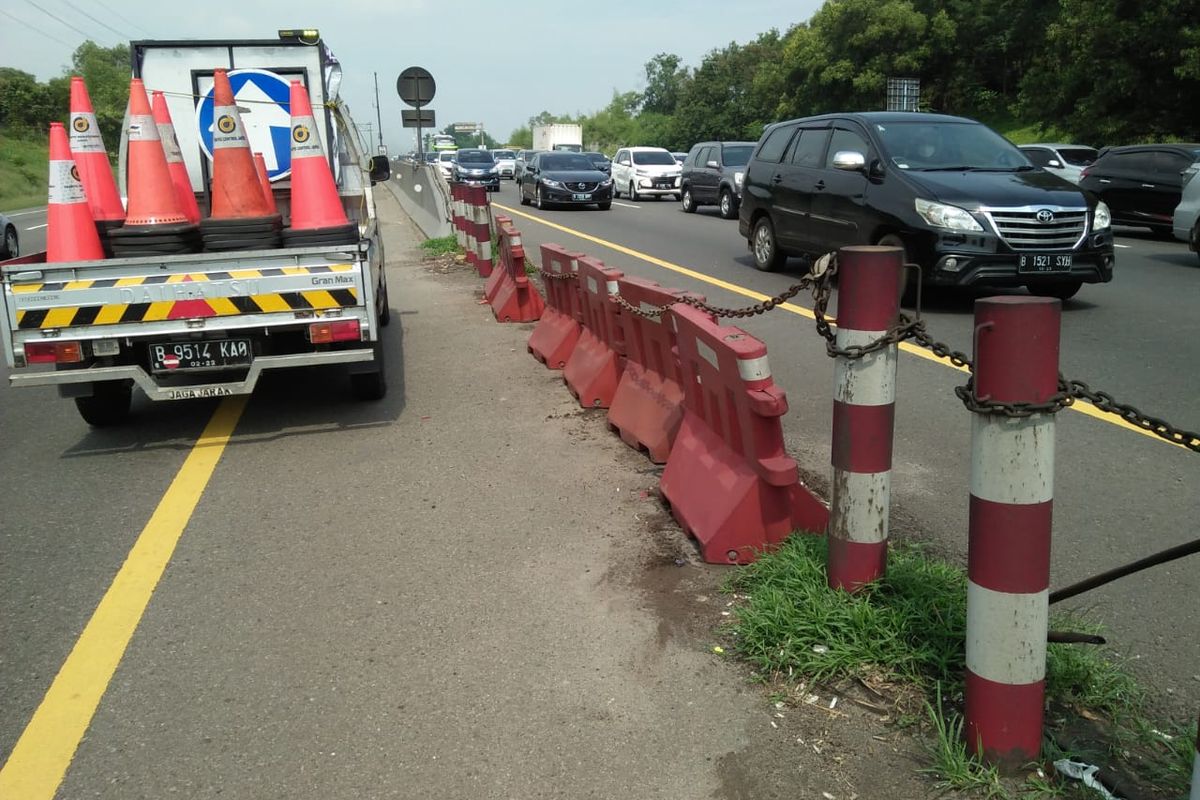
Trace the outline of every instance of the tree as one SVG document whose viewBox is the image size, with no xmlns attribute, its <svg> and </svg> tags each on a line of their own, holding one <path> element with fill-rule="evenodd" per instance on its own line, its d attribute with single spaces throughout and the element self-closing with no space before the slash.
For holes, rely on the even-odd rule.
<svg viewBox="0 0 1200 800">
<path fill-rule="evenodd" d="M 482 144 L 480 134 L 473 131 L 462 132 L 454 130 L 454 123 L 448 125 L 443 129 L 442 133 L 453 136 L 458 149 L 473 149 L 477 148 L 496 149 L 501 144 L 484 130 Z"/>
<path fill-rule="evenodd" d="M 720 50 L 714 50 L 705 56 L 681 94 L 674 117 L 673 146 L 678 149 L 686 149 L 696 142 L 708 139 L 757 139 L 763 127 L 778 118 L 778 105 L 785 86 L 784 74 L 780 65 L 783 43 L 778 31 L 773 30 L 744 45 L 733 43 Z"/>
<path fill-rule="evenodd" d="M 661 52 L 645 64 L 646 88 L 642 96 L 642 111 L 663 114 L 671 114 L 675 111 L 680 95 L 684 91 L 689 78 L 688 69 L 680 67 L 681 61 L 680 56 Z"/>
<path fill-rule="evenodd" d="M 1192 0 L 1159 0 L 1153 3 L 1134 3 L 1123 0 L 1061 0 L 1061 14 L 1046 30 L 1046 47 L 1021 79 L 1020 108 L 1028 118 L 1051 122 L 1081 141 L 1097 145 L 1178 138 L 1190 141 L 1200 140 L 1200 123 L 1195 115 L 1200 99 L 1200 25 Z"/>
<path fill-rule="evenodd" d="M 516 148 L 523 149 L 532 149 L 532 129 L 528 126 L 521 126 L 510 133 L 507 143 Z"/>
</svg>

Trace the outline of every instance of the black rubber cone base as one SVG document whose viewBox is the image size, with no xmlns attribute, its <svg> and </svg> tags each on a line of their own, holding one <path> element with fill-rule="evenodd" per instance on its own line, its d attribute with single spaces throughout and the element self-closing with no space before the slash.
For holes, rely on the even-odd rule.
<svg viewBox="0 0 1200 800">
<path fill-rule="evenodd" d="M 350 223 L 344 226 L 299 230 L 290 228 L 283 230 L 284 247 L 312 247 L 330 245 L 356 244 L 360 238 L 357 223 Z"/>
<path fill-rule="evenodd" d="M 256 232 L 278 231 L 283 228 L 281 215 L 274 215 L 265 217 L 229 219 L 217 219 L 209 218 L 201 220 L 199 228 L 203 234 L 215 233 Z"/>
</svg>

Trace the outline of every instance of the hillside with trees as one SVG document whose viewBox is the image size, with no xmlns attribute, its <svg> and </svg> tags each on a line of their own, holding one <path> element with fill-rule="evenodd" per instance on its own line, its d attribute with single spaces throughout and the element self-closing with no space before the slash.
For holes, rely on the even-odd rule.
<svg viewBox="0 0 1200 800">
<path fill-rule="evenodd" d="M 510 135 L 510 143 L 531 147 L 530 125 L 546 122 L 581 123 L 588 145 L 609 151 L 626 144 L 657 144 L 678 151 L 704 139 L 757 139 L 764 125 L 778 120 L 828 112 L 883 109 L 888 76 L 921 80 L 921 110 L 975 117 L 1005 132 L 1078 141 L 1096 146 L 1147 141 L 1200 140 L 1200 7 L 1192 0 L 1054 0 L 828 0 L 809 21 L 710 51 L 696 67 L 685 66 L 677 55 L 662 52 L 646 63 L 643 91 L 615 91 L 609 104 L 596 112 L 574 116 L 542 112 Z"/>
</svg>

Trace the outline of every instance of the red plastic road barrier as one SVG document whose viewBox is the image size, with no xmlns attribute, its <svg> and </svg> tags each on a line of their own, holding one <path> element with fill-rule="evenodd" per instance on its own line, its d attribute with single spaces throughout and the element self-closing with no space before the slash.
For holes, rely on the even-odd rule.
<svg viewBox="0 0 1200 800">
<path fill-rule="evenodd" d="M 583 407 L 608 408 L 611 404 L 623 370 L 624 352 L 623 337 L 620 327 L 620 312 L 618 306 L 610 300 L 610 295 L 617 292 L 618 280 L 624 275 L 620 271 L 606 267 L 597 259 L 583 257 L 578 259 L 578 290 L 581 313 L 582 330 L 575 347 L 563 368 L 563 377 L 569 389 Z"/>
<path fill-rule="evenodd" d="M 630 447 L 645 451 L 653 463 L 666 463 L 671 447 L 683 418 L 683 389 L 679 363 L 674 351 L 676 344 L 673 311 L 668 309 L 658 316 L 645 317 L 623 310 L 620 317 L 625 346 L 626 364 L 608 412 L 608 423 Z M 638 308 L 653 309 L 674 303 L 683 293 L 640 278 L 624 277 L 618 281 L 618 291 L 623 299 Z M 702 300 L 703 296 L 689 295 Z"/>
<path fill-rule="evenodd" d="M 546 307 L 541 318 L 529 338 L 527 348 L 534 357 L 550 369 L 563 369 L 574 350 L 581 334 L 581 327 L 577 316 L 579 303 L 578 286 L 578 260 L 582 254 L 569 251 L 557 244 L 546 244 L 541 246 L 541 271 L 553 275 L 571 275 L 571 279 L 542 278 L 546 296 Z"/>
<path fill-rule="evenodd" d="M 512 228 L 513 223 L 510 217 L 503 215 L 495 215 L 495 228 L 498 240 L 498 261 L 495 265 L 492 273 L 485 281 L 484 298 L 490 304 L 503 281 L 507 277 L 506 258 L 504 249 L 505 241 L 499 233 L 506 227 Z M 520 244 L 520 236 L 514 231 L 514 235 L 507 240 L 511 244 Z"/>
<path fill-rule="evenodd" d="M 884 576 L 886 569 L 894 421 L 894 404 L 898 346 L 893 345 L 859 359 L 836 358 L 831 457 L 833 475 L 828 543 L 828 581 L 831 588 L 856 591 L 862 586 Z M 846 247 L 839 252 L 836 344 L 840 347 L 864 346 L 882 337 L 896 323 L 899 309 L 898 288 L 903 258 L 899 248 L 873 247 Z"/>
<path fill-rule="evenodd" d="M 467 214 L 465 222 L 468 241 L 468 260 L 476 269 L 481 277 L 489 277 L 492 271 L 492 262 L 490 232 L 490 207 L 488 191 L 485 187 L 467 187 L 466 192 Z"/>
<path fill-rule="evenodd" d="M 828 509 L 799 482 L 796 462 L 785 453 L 780 417 L 788 410 L 785 392 L 771 380 L 765 344 L 736 327 L 717 326 L 704 311 L 678 304 L 673 309 L 684 394 L 684 416 L 659 485 L 676 521 L 700 543 L 702 555 L 710 563 L 750 563 L 760 552 L 782 542 L 794 530 L 822 532 L 828 523 Z"/>
<path fill-rule="evenodd" d="M 501 227 L 500 242 L 504 275 L 490 303 L 497 322 L 532 322 L 539 319 L 544 309 L 544 303 L 536 288 L 529 280 L 525 270 L 525 257 L 519 234 L 513 227 Z"/>
<path fill-rule="evenodd" d="M 1054 414 L 1035 414 L 1025 419 L 978 413 L 972 419 L 972 462 L 970 480 L 966 654 L 966 739 L 970 747 L 990 761 L 1014 767 L 1037 759 L 1042 739 L 1054 461 Z M 1061 303 L 1057 299 L 1015 296 L 986 298 L 975 302 L 975 395 L 998 402 L 1046 402 L 1057 392 Z"/>
<path fill-rule="evenodd" d="M 473 187 L 463 184 L 460 191 L 461 201 L 460 205 L 462 214 L 461 225 L 465 241 L 464 245 L 467 264 L 477 269 L 477 246 L 475 221 L 478 200 L 477 195 L 480 191 L 480 187 Z"/>
</svg>

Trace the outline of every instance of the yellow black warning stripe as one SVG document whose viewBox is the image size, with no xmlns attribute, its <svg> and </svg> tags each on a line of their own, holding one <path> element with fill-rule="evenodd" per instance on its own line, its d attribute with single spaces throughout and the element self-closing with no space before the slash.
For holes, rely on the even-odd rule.
<svg viewBox="0 0 1200 800">
<path fill-rule="evenodd" d="M 331 288 L 226 297 L 201 297 L 145 303 L 114 304 L 18 310 L 17 327 L 23 330 L 126 323 L 202 317 L 342 308 L 358 306 L 358 290 L 354 288 Z M 14 286 L 14 291 L 29 292 L 167 284 L 228 279 L 245 279 L 349 271 L 353 265 L 326 266 L 232 271 L 69 282 L 53 284 L 29 284 Z"/>
</svg>

